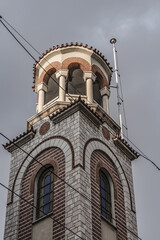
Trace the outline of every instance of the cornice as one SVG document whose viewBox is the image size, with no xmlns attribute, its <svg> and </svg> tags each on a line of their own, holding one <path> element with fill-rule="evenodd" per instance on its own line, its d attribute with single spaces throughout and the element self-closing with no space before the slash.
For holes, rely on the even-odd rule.
<svg viewBox="0 0 160 240">
<path fill-rule="evenodd" d="M 7 143 L 4 145 L 3 146 L 5 149 L 6 150 L 11 153 L 15 150 L 19 148 L 28 142 L 33 139 L 36 133 L 36 131 L 32 129 L 25 132 L 24 132 L 8 143 Z"/>
<path fill-rule="evenodd" d="M 125 152 L 125 154 L 130 160 L 134 160 L 138 158 L 141 155 L 133 149 L 128 143 L 125 139 L 123 139 L 119 136 L 117 136 L 113 138 L 114 143 L 124 154 Z"/>
</svg>

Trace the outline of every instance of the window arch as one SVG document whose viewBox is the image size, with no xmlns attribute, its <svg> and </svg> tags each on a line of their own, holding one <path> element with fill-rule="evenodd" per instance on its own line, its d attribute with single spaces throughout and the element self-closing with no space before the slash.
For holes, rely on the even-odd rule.
<svg viewBox="0 0 160 240">
<path fill-rule="evenodd" d="M 58 86 L 59 82 L 58 84 L 58 79 L 56 78 L 55 73 L 49 78 L 48 83 L 48 88 L 46 93 L 45 94 L 45 104 L 46 104 L 52 100 L 53 99 L 57 97 L 59 92 L 59 88 Z"/>
<path fill-rule="evenodd" d="M 96 79 L 93 83 L 93 98 L 101 107 L 102 105 L 102 97 L 100 91 L 101 87 L 102 77 L 97 71 L 95 74 L 96 75 Z"/>
<path fill-rule="evenodd" d="M 86 90 L 85 83 L 83 77 L 83 72 L 80 68 L 80 65 L 75 63 L 75 65 L 70 67 L 69 70 L 68 78 L 66 84 L 66 92 L 71 94 L 86 95 Z"/>
<path fill-rule="evenodd" d="M 53 186 L 54 180 L 53 167 L 49 166 L 43 170 L 40 174 L 38 178 L 37 185 L 37 192 L 36 207 L 37 205 L 36 212 L 36 219 L 37 219 L 48 214 L 49 213 L 51 213 L 53 208 Z"/>
<path fill-rule="evenodd" d="M 101 207 L 101 215 L 106 219 L 111 222 L 112 222 L 112 191 L 110 181 L 110 177 L 109 177 L 107 172 L 103 169 L 101 169 L 100 172 L 100 191 Z"/>
</svg>

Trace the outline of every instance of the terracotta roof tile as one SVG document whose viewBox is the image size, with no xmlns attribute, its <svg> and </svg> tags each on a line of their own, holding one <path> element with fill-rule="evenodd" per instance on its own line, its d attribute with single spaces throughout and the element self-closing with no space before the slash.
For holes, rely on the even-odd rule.
<svg viewBox="0 0 160 240">
<path fill-rule="evenodd" d="M 27 137 L 27 135 L 32 134 L 33 138 L 36 133 L 36 129 L 35 131 L 32 127 L 31 129 L 26 131 L 27 132 L 24 132 L 15 138 L 11 141 L 8 142 L 10 143 L 7 143 L 4 145 L 3 146 L 7 151 L 10 146 L 15 144 L 16 147 L 17 143 L 18 142 L 23 138 Z"/>
<path fill-rule="evenodd" d="M 117 142 L 118 141 L 125 145 L 135 156 L 135 158 L 133 159 L 131 160 L 134 160 L 136 157 L 137 159 L 140 155 L 138 152 L 133 149 L 125 139 L 120 137 L 121 136 L 117 136 L 113 138 L 114 142 Z"/>
<path fill-rule="evenodd" d="M 81 103 L 86 107 L 87 107 L 87 109 L 99 119 L 99 121 L 103 122 L 103 120 L 99 114 L 95 111 L 86 103 L 85 102 L 85 101 L 81 99 L 81 96 L 79 96 L 78 99 L 76 99 L 69 104 L 67 106 L 62 108 L 63 109 L 58 109 L 55 113 L 50 116 L 50 119 L 52 119 L 56 116 L 58 116 L 58 115 L 66 110 L 67 110 L 73 106 L 80 102 Z"/>
</svg>

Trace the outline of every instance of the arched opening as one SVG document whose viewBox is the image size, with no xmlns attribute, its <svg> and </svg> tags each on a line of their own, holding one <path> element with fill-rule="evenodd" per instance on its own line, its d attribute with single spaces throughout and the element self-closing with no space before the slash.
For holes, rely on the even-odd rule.
<svg viewBox="0 0 160 240">
<path fill-rule="evenodd" d="M 101 107 L 102 105 L 102 98 L 100 92 L 100 82 L 102 77 L 101 76 L 97 71 L 95 74 L 96 75 L 96 79 L 93 83 L 93 98 Z"/>
<path fill-rule="evenodd" d="M 45 99 L 44 104 L 48 103 L 50 101 L 56 97 L 58 96 L 59 92 L 58 80 L 56 78 L 55 73 L 49 78 L 48 83 L 48 88 L 46 93 L 45 94 Z"/>
<path fill-rule="evenodd" d="M 42 171 L 41 169 L 39 175 L 38 173 L 37 186 L 34 187 L 37 189 L 36 200 L 36 207 L 37 205 L 36 212 L 36 219 L 37 219 L 48 214 L 48 213 L 52 212 L 53 206 L 52 207 L 53 201 L 53 177 L 54 179 L 53 171 L 54 171 L 53 167 L 49 165 L 48 167 L 46 166 Z"/>
<path fill-rule="evenodd" d="M 86 95 L 86 90 L 85 83 L 83 79 L 83 72 L 80 68 L 80 64 L 75 64 L 71 66 L 70 66 L 69 70 L 68 77 L 66 84 L 66 93 L 81 95 Z"/>
<path fill-rule="evenodd" d="M 108 174 L 105 169 L 101 169 L 100 172 L 100 190 L 101 206 L 101 213 L 104 218 L 111 222 L 112 222 L 112 210 L 111 193 L 111 188 L 110 183 L 109 179 L 110 181 L 110 176 Z"/>
</svg>

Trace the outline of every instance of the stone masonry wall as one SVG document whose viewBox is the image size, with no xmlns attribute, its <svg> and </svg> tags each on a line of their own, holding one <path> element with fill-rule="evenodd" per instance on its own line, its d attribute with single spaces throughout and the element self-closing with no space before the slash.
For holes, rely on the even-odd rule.
<svg viewBox="0 0 160 240">
<path fill-rule="evenodd" d="M 91 168 L 90 161 L 92 152 L 96 150 L 102 150 L 110 157 L 115 165 L 117 173 L 123 186 L 125 211 L 126 219 L 126 224 L 129 229 L 137 233 L 136 217 L 135 210 L 132 175 L 131 162 L 122 152 L 116 148 L 112 139 L 114 132 L 106 123 L 102 124 L 110 131 L 110 139 L 107 141 L 102 132 L 102 126 L 98 128 L 80 112 L 76 112 L 59 123 L 53 124 L 48 117 L 40 121 L 33 126 L 37 131 L 35 137 L 29 142 L 22 147 L 26 151 L 34 157 L 39 153 L 50 147 L 55 147 L 60 149 L 64 152 L 65 166 L 65 180 L 88 198 L 91 199 L 91 180 L 90 176 L 91 172 Z M 92 214 L 91 203 L 84 197 L 65 183 L 65 226 L 87 240 L 94 239 L 92 235 Z M 13 189 L 17 194 L 21 194 L 22 179 L 26 170 L 32 161 L 32 158 L 17 148 L 12 154 L 10 179 L 9 182 L 9 188 Z M 5 240 L 14 240 L 18 238 L 19 218 L 18 214 L 20 202 L 19 198 L 9 193 L 8 196 L 8 204 L 6 216 L 5 236 L 4 237 Z M 50 129 L 45 134 L 40 135 L 39 130 L 43 123 L 48 122 L 50 123 Z M 65 230 L 65 239 L 77 239 L 79 238 L 68 230 Z M 127 230 L 127 240 L 136 240 L 137 238 Z"/>
</svg>

